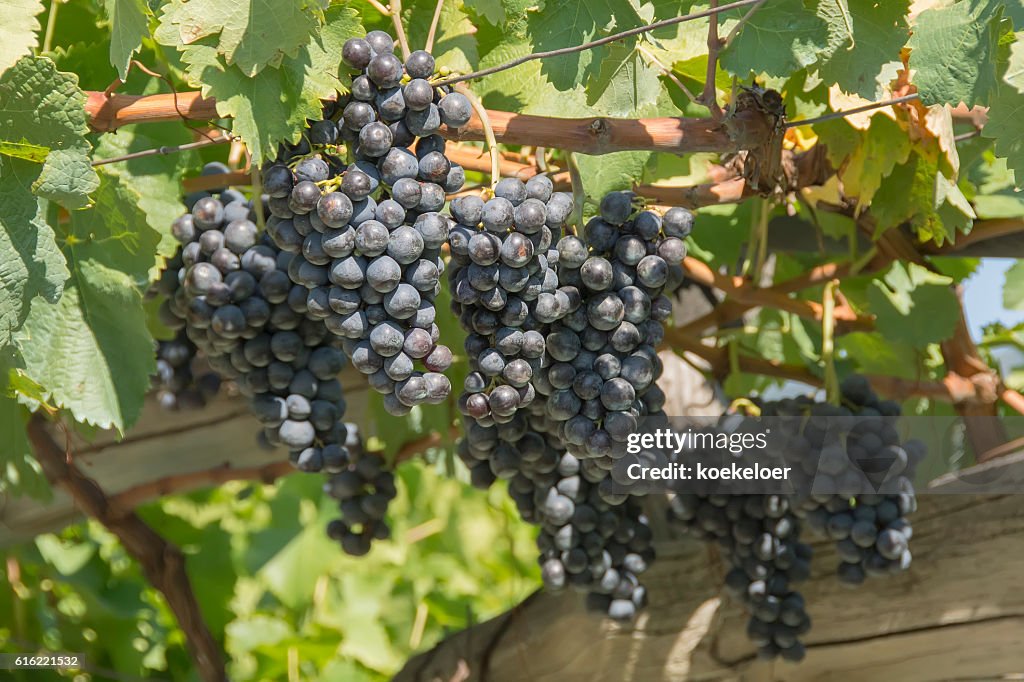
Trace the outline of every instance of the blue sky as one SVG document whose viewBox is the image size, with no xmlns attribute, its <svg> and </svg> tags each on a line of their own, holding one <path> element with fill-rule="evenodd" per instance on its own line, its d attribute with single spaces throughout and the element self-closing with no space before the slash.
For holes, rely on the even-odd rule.
<svg viewBox="0 0 1024 682">
<path fill-rule="evenodd" d="M 1002 304 L 1002 291 L 1006 270 L 1015 263 L 1016 259 L 1004 259 L 984 258 L 977 272 L 966 281 L 964 287 L 964 300 L 968 324 L 975 339 L 979 338 L 982 327 L 994 321 L 999 321 L 1008 326 L 1024 322 L 1024 311 L 1013 311 L 1005 309 Z"/>
</svg>

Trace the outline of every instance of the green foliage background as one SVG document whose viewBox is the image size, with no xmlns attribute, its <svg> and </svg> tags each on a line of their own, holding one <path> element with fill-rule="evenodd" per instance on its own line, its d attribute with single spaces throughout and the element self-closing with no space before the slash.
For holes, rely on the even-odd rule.
<svg viewBox="0 0 1024 682">
<path fill-rule="evenodd" d="M 104 89 L 120 77 L 120 92 L 140 94 L 196 89 L 216 99 L 224 125 L 243 138 L 257 163 L 281 140 L 297 140 L 305 123 L 340 86 L 339 55 L 344 39 L 391 23 L 363 0 L 50 0 L 0 0 L 0 474 L 0 493 L 46 498 L 50 493 L 23 432 L 28 413 L 45 406 L 85 433 L 101 427 L 124 433 L 138 419 L 154 365 L 153 338 L 163 333 L 150 317 L 142 292 L 174 249 L 167 218 L 181 211 L 179 183 L 224 149 L 152 157 L 93 168 L 91 161 L 194 139 L 183 123 L 135 125 L 104 136 L 88 130 L 84 91 Z M 392 510 L 396 537 L 359 562 L 342 556 L 322 535 L 329 510 L 315 477 L 293 477 L 273 487 L 237 484 L 148 504 L 141 514 L 189 552 L 190 573 L 212 627 L 229 653 L 233 680 L 285 679 L 296 655 L 305 679 L 381 679 L 396 670 L 409 653 L 518 601 L 538 584 L 530 535 L 499 488 L 484 495 L 440 474 L 454 468 L 448 443 L 422 464 L 401 466 L 401 497 Z M 768 0 L 732 35 L 746 8 L 721 16 L 721 34 L 730 36 L 715 83 L 721 99 L 753 77 L 782 92 L 791 121 L 893 96 L 891 84 L 907 66 L 924 105 L 912 115 L 890 109 L 804 128 L 787 142 L 799 150 L 825 143 L 846 199 L 873 217 L 876 236 L 901 226 L 923 243 L 947 244 L 984 221 L 1024 215 L 1019 188 L 1024 163 L 1024 4 L 1014 0 L 854 0 Z M 30 647 L 83 651 L 96 666 L 169 679 L 191 679 L 182 637 L 164 605 L 110 535 L 90 522 L 7 549 L 0 599 L 0 650 L 18 652 Z M 678 86 L 699 93 L 707 70 L 707 19 L 684 23 L 585 52 L 527 64 L 474 82 L 473 89 L 489 108 L 548 116 L 707 116 Z M 491 66 L 534 51 L 571 46 L 617 31 L 708 7 L 690 0 L 444 0 L 435 49 L 439 65 L 456 73 Z M 933 258 L 934 271 L 898 263 L 879 276 L 846 277 L 841 288 L 854 310 L 877 317 L 877 330 L 838 337 L 839 370 L 934 380 L 947 372 L 936 345 L 952 336 L 958 313 L 951 286 L 974 272 L 975 259 Z M 806 229 L 844 244 L 842 253 L 778 253 L 775 279 L 797 275 L 822 262 L 863 259 L 853 219 L 821 208 L 840 196 L 827 186 L 785 202 L 754 201 L 702 210 L 691 252 L 715 267 L 754 267 L 742 250 L 777 220 L 798 220 Z M 589 201 L 635 183 L 692 184 L 704 181 L 714 154 L 671 155 L 629 150 L 600 157 L 577 156 Z M 767 309 L 717 338 L 732 351 L 821 371 L 821 328 L 788 313 Z M 373 417 L 389 451 L 428 431 L 448 432 L 451 414 L 418 412 L 412 420 L 388 419 L 378 408 Z M 407 1 L 403 16 L 413 47 L 422 45 L 436 2 Z M 967 129 L 953 121 L 948 106 L 988 106 L 988 121 L 980 135 L 955 141 Z M 766 389 L 776 380 L 733 371 L 726 388 L 735 395 Z M 1011 268 L 1003 294 L 1007 307 L 1024 309 L 1024 267 Z M 990 328 L 981 348 L 1020 347 L 1021 329 Z M 918 399 L 907 406 L 912 413 L 937 413 L 948 408 Z M 459 333 L 449 318 L 442 331 L 457 348 Z M 134 58 L 165 76 L 157 79 L 130 64 Z M 1012 366 L 1006 378 L 1014 386 L 1024 375 Z"/>
</svg>

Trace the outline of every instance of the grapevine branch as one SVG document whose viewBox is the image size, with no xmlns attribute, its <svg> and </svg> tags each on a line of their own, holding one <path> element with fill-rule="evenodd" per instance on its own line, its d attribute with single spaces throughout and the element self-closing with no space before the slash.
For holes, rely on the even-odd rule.
<svg viewBox="0 0 1024 682">
<path fill-rule="evenodd" d="M 756 147 L 770 136 L 771 124 L 763 113 L 753 110 L 737 111 L 731 122 L 733 137 L 719 122 L 709 118 L 691 118 L 671 117 L 639 119 L 616 119 L 601 117 L 567 119 L 517 114 L 510 112 L 487 110 L 498 143 L 552 147 L 589 154 L 599 154 L 629 150 L 662 151 L 677 153 L 704 151 L 737 151 Z M 92 129 L 107 133 L 127 124 L 186 120 L 211 120 L 219 118 L 215 100 L 203 97 L 197 92 L 140 96 L 116 94 L 108 96 L 98 90 L 87 93 L 86 107 Z M 450 140 L 484 141 L 484 128 L 481 119 L 475 114 L 467 126 L 457 131 L 445 128 L 441 133 Z"/>
<path fill-rule="evenodd" d="M 227 462 L 212 468 L 167 476 L 143 483 L 108 497 L 108 506 L 117 509 L 132 509 L 148 501 L 176 493 L 189 491 L 206 486 L 218 485 L 230 481 L 258 481 L 265 484 L 271 484 L 278 479 L 298 471 L 288 460 L 280 460 L 262 466 L 236 467 Z M 443 444 L 446 436 L 436 431 L 402 444 L 392 459 L 394 465 L 414 458 L 431 448 Z M 447 434 L 447 438 L 456 438 L 461 432 L 453 427 Z"/>
<path fill-rule="evenodd" d="M 718 30 L 718 14 L 716 10 L 709 18 L 709 28 L 707 41 L 708 51 L 707 57 L 708 61 L 705 84 L 699 99 L 702 104 L 708 107 L 713 117 L 717 119 L 722 118 L 722 111 L 717 102 L 716 79 L 718 63 L 718 52 L 722 45 Z M 711 0 L 709 11 L 718 9 L 718 0 Z"/>
<path fill-rule="evenodd" d="M 93 167 L 127 161 L 158 155 L 167 155 L 200 148 L 227 143 L 233 141 L 234 137 L 230 135 L 220 135 L 222 136 L 174 146 L 163 146 L 156 148 L 148 149 L 108 158 L 98 159 L 92 162 Z"/>
<path fill-rule="evenodd" d="M 816 267 L 801 275 L 774 285 L 766 290 L 786 295 L 828 282 L 833 279 L 840 279 L 850 274 L 852 270 L 852 263 L 827 263 Z M 702 317 L 695 319 L 678 328 L 679 333 L 698 335 L 708 329 L 721 326 L 733 320 L 739 319 L 747 312 L 757 306 L 735 300 L 726 300 Z M 882 258 L 874 258 L 866 267 L 861 269 L 861 272 L 880 270 L 892 261 Z"/>
<path fill-rule="evenodd" d="M 666 27 L 694 20 L 710 17 L 716 17 L 719 13 L 756 4 L 762 0 L 739 0 L 706 10 L 656 22 L 610 35 L 600 39 L 574 46 L 529 54 L 499 65 L 471 73 L 437 81 L 436 85 L 443 86 L 474 79 L 511 69 L 527 62 L 586 51 L 600 46 Z"/>
<path fill-rule="evenodd" d="M 916 93 L 911 94 L 883 101 L 870 103 L 865 105 L 849 109 L 832 112 L 813 118 L 794 121 L 786 123 L 785 128 L 791 128 L 808 126 L 873 110 L 890 106 L 911 102 L 919 99 L 919 95 Z"/>
<path fill-rule="evenodd" d="M 53 439 L 47 429 L 45 418 L 38 414 L 29 421 L 27 432 L 37 458 L 50 481 L 64 488 L 84 512 L 100 521 L 118 538 L 124 548 L 141 566 L 149 582 L 161 592 L 178 621 L 200 677 L 207 682 L 226 682 L 227 678 L 221 652 L 216 641 L 204 621 L 185 568 L 185 559 L 179 548 L 165 540 L 133 512 L 114 505 L 97 484 L 81 472 L 72 459 Z"/>
<path fill-rule="evenodd" d="M 732 277 L 716 272 L 703 262 L 688 256 L 682 263 L 688 277 L 699 284 L 719 289 L 737 301 L 759 307 L 764 306 L 786 311 L 819 322 L 823 320 L 824 309 L 820 303 L 791 298 L 785 293 L 768 288 L 757 287 L 740 277 Z M 869 330 L 874 328 L 873 319 L 859 315 L 847 306 L 836 306 L 833 319 L 851 329 Z"/>
</svg>

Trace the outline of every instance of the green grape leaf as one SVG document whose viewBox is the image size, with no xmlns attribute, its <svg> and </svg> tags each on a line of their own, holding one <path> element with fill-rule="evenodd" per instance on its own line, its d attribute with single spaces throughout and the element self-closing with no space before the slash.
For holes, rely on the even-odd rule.
<svg viewBox="0 0 1024 682">
<path fill-rule="evenodd" d="M 151 15 L 148 5 L 142 0 L 104 0 L 106 13 L 111 23 L 110 50 L 110 61 L 122 80 L 126 78 L 131 58 L 139 50 L 143 39 L 149 36 L 149 19 Z"/>
<path fill-rule="evenodd" d="M 874 116 L 871 121 L 871 126 L 864 134 L 863 143 L 856 147 L 840 174 L 843 181 L 843 192 L 849 196 L 857 198 L 860 207 L 870 204 L 875 194 L 896 166 L 908 162 L 912 144 L 906 131 L 894 120 L 886 116 Z"/>
<path fill-rule="evenodd" d="M 777 77 L 787 77 L 791 74 L 815 63 L 818 59 L 820 50 L 827 49 L 830 39 L 829 24 L 822 17 L 806 8 L 802 0 L 774 0 L 760 7 L 749 19 L 722 54 L 720 62 L 723 67 L 743 80 L 752 72 Z"/>
<path fill-rule="evenodd" d="M 937 159 L 927 158 L 915 153 L 907 163 L 897 166 L 875 195 L 871 208 L 877 223 L 876 234 L 909 221 L 922 241 L 934 240 L 938 244 L 953 239 L 958 231 L 966 232 L 976 216 L 959 187 L 941 173 Z"/>
<path fill-rule="evenodd" d="M 39 164 L 44 163 L 50 150 L 46 147 L 31 144 L 24 142 L 12 142 L 0 140 L 0 155 L 30 161 Z"/>
<path fill-rule="evenodd" d="M 44 388 L 48 399 L 71 412 L 77 421 L 122 432 L 138 418 L 155 364 L 152 338 L 148 332 L 141 291 L 152 265 L 159 235 L 146 224 L 146 217 L 136 204 L 138 197 L 114 177 L 104 175 L 92 209 L 73 212 L 64 239 L 64 253 L 73 266 L 62 296 L 55 305 L 35 298 L 24 324 L 15 339 L 22 356 L 26 375 Z"/>
<path fill-rule="evenodd" d="M 661 86 L 658 71 L 646 63 L 638 49 L 620 43 L 610 46 L 596 76 L 589 81 L 586 87 L 588 105 L 593 106 L 599 103 L 605 115 L 627 117 L 633 115 L 644 107 L 657 104 Z"/>
<path fill-rule="evenodd" d="M 928 9 L 918 16 L 913 27 L 913 35 L 908 44 L 911 49 L 909 65 L 915 72 L 913 79 L 925 105 L 948 103 L 954 106 L 962 102 L 966 105 L 986 104 L 997 84 L 996 63 L 1002 13 L 1000 3 L 974 3 L 963 1 L 946 6 Z"/>
<path fill-rule="evenodd" d="M 876 333 L 855 332 L 839 336 L 836 340 L 837 348 L 856 364 L 857 371 L 868 374 L 877 374 L 908 379 L 919 378 L 920 357 L 913 347 L 905 343 L 900 343 Z"/>
<path fill-rule="evenodd" d="M 1003 307 L 1010 310 L 1024 310 L 1024 261 L 1017 261 L 1006 271 L 1002 297 Z"/>
<path fill-rule="evenodd" d="M 464 4 L 466 8 L 471 10 L 477 16 L 484 19 L 495 26 L 499 26 L 505 21 L 506 17 L 505 9 L 501 0 L 465 0 Z"/>
<path fill-rule="evenodd" d="M 279 67 L 285 57 L 295 58 L 315 34 L 318 22 L 313 4 L 305 0 L 251 0 L 247 2 L 232 0 L 174 0 L 164 8 L 156 38 L 162 43 L 174 47 L 191 45 L 202 39 L 219 35 L 216 52 L 224 57 L 228 66 L 236 66 L 245 76 L 254 77 L 266 67 Z"/>
<path fill-rule="evenodd" d="M 39 166 L 25 161 L 0 159 L 0 225 L 0 349 L 10 344 L 12 333 L 19 328 L 27 315 L 32 299 L 39 295 L 50 303 L 57 302 L 69 273 L 65 265 L 65 260 L 56 243 L 53 231 L 46 222 L 43 206 L 31 193 L 30 186 L 39 171 Z"/>
<path fill-rule="evenodd" d="M 186 210 L 180 198 L 181 188 L 180 179 L 198 162 L 198 154 L 192 150 L 173 154 L 147 156 L 105 166 L 105 173 L 119 177 L 122 183 L 138 193 L 138 206 L 145 213 L 148 225 L 161 236 L 156 252 L 160 258 L 168 258 L 173 255 L 179 244 L 170 231 L 171 221 Z M 188 130 L 177 123 L 161 124 L 131 125 L 119 129 L 116 135 L 103 135 L 97 145 L 96 158 L 110 158 L 157 147 L 177 145 L 191 140 Z M 149 279 L 156 277 L 159 264 L 155 264 L 150 273 Z"/>
<path fill-rule="evenodd" d="M 216 98 L 218 114 L 232 118 L 233 132 L 241 136 L 246 143 L 255 163 L 259 163 L 276 153 L 276 145 L 282 141 L 297 142 L 308 117 L 314 119 L 321 116 L 322 106 L 320 100 L 333 96 L 342 86 L 338 76 L 339 55 L 346 39 L 364 33 L 353 9 L 337 5 L 326 12 L 327 21 L 319 36 L 300 49 L 297 56 L 284 58 L 279 67 L 266 68 L 254 77 L 249 77 L 237 67 L 225 64 L 212 46 L 196 44 L 185 48 L 183 58 L 186 63 L 189 80 L 196 86 L 201 86 L 203 95 Z"/>
<path fill-rule="evenodd" d="M 36 16 L 45 9 L 39 0 L 0 0 L 0 16 L 3 20 L 0 24 L 0 75 L 12 66 L 23 56 L 30 53 L 37 45 L 40 26 Z"/>
<path fill-rule="evenodd" d="M 878 78 L 885 64 L 900 60 L 900 51 L 907 41 L 909 33 L 906 16 L 909 8 L 910 0 L 834 0 L 834 4 L 848 3 L 845 13 L 839 13 L 837 20 L 829 22 L 830 27 L 836 27 L 832 34 L 845 37 L 843 42 L 835 47 L 830 56 L 819 65 L 819 75 L 827 83 L 836 83 L 845 91 L 874 101 L 882 94 Z M 836 33 L 845 26 L 846 20 L 852 24 L 852 32 Z M 822 3 L 821 8 L 826 7 L 826 3 Z"/>
<path fill-rule="evenodd" d="M 23 494 L 48 502 L 52 496 L 52 492 L 39 464 L 35 458 L 26 434 L 26 424 L 29 412 L 15 400 L 7 395 L 5 377 L 0 376 L 0 442 L 4 443 L 0 451 L 0 495 L 17 497 Z M 0 361 L 0 371 L 4 364 Z"/>
<path fill-rule="evenodd" d="M 1004 78 L 991 102 L 988 113 L 988 120 L 982 132 L 984 137 L 995 139 L 995 153 L 1005 158 L 1008 166 L 1014 172 L 1015 184 L 1019 186 L 1024 184 L 1024 33 L 1019 33 L 1015 42 L 1011 45 L 1010 58 Z"/>
<path fill-rule="evenodd" d="M 84 94 L 78 89 L 76 76 L 57 71 L 52 61 L 46 58 L 25 57 L 0 76 L 0 139 L 21 144 L 26 143 L 51 150 L 31 188 L 38 195 L 55 201 L 72 210 L 88 205 L 90 193 L 96 189 L 99 181 L 90 161 L 91 146 L 85 136 L 88 132 Z"/>
<path fill-rule="evenodd" d="M 634 6 L 627 0 L 547 0 L 542 12 L 532 12 L 529 21 L 529 33 L 536 51 L 543 51 L 576 46 L 599 38 L 605 35 L 637 26 L 643 21 Z M 602 48 L 544 59 L 541 68 L 558 90 L 569 90 L 579 83 L 585 83 L 596 70 L 605 52 Z M 634 40 L 626 43 L 634 44 Z"/>
<path fill-rule="evenodd" d="M 479 61 L 476 33 L 477 29 L 459 2 L 447 1 L 442 6 L 432 51 L 438 69 L 445 67 L 456 72 L 467 73 L 473 71 Z M 414 4 L 407 23 L 410 43 L 414 45 L 424 45 L 436 4 L 427 2 Z"/>
<path fill-rule="evenodd" d="M 907 344 L 914 348 L 925 348 L 928 344 L 944 341 L 952 336 L 959 317 L 959 309 L 957 299 L 950 286 L 952 279 L 932 272 L 917 264 L 896 262 L 883 278 L 872 280 L 868 293 L 871 312 L 876 315 L 877 329 L 888 341 Z"/>
<path fill-rule="evenodd" d="M 585 93 L 581 85 L 560 93 L 543 72 L 541 62 L 537 60 L 528 62 L 520 66 L 485 77 L 475 84 L 473 89 L 487 107 L 507 111 L 514 111 L 526 114 L 568 117 L 594 115 L 594 111 L 586 106 Z M 488 53 L 480 62 L 480 68 L 487 68 L 529 54 L 532 48 L 527 41 L 504 41 Z"/>
<path fill-rule="evenodd" d="M 596 207 L 604 195 L 611 191 L 631 189 L 635 180 L 643 175 L 644 168 L 652 157 L 652 152 L 626 151 L 594 156 L 577 154 L 576 157 L 581 173 L 588 206 Z"/>
</svg>

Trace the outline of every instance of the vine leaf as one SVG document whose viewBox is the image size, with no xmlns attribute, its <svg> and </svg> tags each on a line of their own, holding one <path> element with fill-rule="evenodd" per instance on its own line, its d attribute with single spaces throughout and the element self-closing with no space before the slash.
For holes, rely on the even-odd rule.
<svg viewBox="0 0 1024 682">
<path fill-rule="evenodd" d="M 116 178 L 104 174 L 93 209 L 73 212 L 64 238 L 63 253 L 73 266 L 62 296 L 55 305 L 38 298 L 33 300 L 26 322 L 15 337 L 26 375 L 45 389 L 47 398 L 58 406 L 70 410 L 76 420 L 103 428 L 115 428 L 122 433 L 139 417 L 155 361 L 140 290 L 152 266 L 159 235 L 146 225 L 146 218 L 137 205 L 137 197 Z"/>
<path fill-rule="evenodd" d="M 976 216 L 972 207 L 958 186 L 940 171 L 938 152 L 925 156 L 919 153 L 912 154 L 909 161 L 896 167 L 875 195 L 872 205 L 872 212 L 877 221 L 876 234 L 906 222 L 914 228 L 922 241 L 934 240 L 938 245 L 954 238 L 957 232 L 967 232 Z"/>
<path fill-rule="evenodd" d="M 872 119 L 871 126 L 864 134 L 862 144 L 857 146 L 840 173 L 845 193 L 858 199 L 859 206 L 863 207 L 870 204 L 875 194 L 880 188 L 884 179 L 889 176 L 897 165 L 906 163 L 911 152 L 911 143 L 906 131 L 894 120 L 885 116 L 877 116 Z"/>
<path fill-rule="evenodd" d="M 156 255 L 161 259 L 172 257 L 179 244 L 170 231 L 172 219 L 186 210 L 180 198 L 181 178 L 197 165 L 198 155 L 195 151 L 185 151 L 174 154 L 148 156 L 105 166 L 105 173 L 119 177 L 125 185 L 138 194 L 137 205 L 145 213 L 148 225 L 161 236 Z M 163 146 L 172 146 L 191 141 L 188 130 L 176 122 L 167 124 L 133 125 L 119 129 L 116 135 L 105 135 L 100 138 L 96 150 L 96 158 L 109 158 Z M 160 263 L 153 265 L 149 278 L 154 280 Z"/>
<path fill-rule="evenodd" d="M 529 23 L 529 31 L 537 52 L 576 46 L 599 38 L 604 35 L 639 25 L 642 20 L 633 4 L 626 0 L 550 0 L 544 4 L 544 12 L 532 12 Z M 595 73 L 606 51 L 603 47 L 578 53 L 544 59 L 542 70 L 559 91 L 571 89 L 578 83 L 584 83 Z"/>
<path fill-rule="evenodd" d="M 18 403 L 9 384 L 9 377 L 14 375 L 16 370 L 10 366 L 10 358 L 0 357 L 0 442 L 4 443 L 0 451 L 0 494 L 17 496 L 24 494 L 47 502 L 52 496 L 52 492 L 40 466 L 34 456 L 27 435 L 25 427 L 29 413 L 27 409 Z"/>
<path fill-rule="evenodd" d="M 613 44 L 608 50 L 597 75 L 589 81 L 586 87 L 588 105 L 593 106 L 600 102 L 604 114 L 611 116 L 630 116 L 642 108 L 656 104 L 662 88 L 659 78 L 659 72 L 646 63 L 636 48 L 623 44 Z"/>
<path fill-rule="evenodd" d="M 459 2 L 443 2 L 432 52 L 438 68 L 445 67 L 458 72 L 470 72 L 474 70 L 479 61 L 476 27 Z M 409 39 L 413 45 L 424 45 L 435 7 L 433 2 L 416 2 L 413 6 L 408 23 Z"/>
<path fill-rule="evenodd" d="M 19 138 L 6 141 L 36 145 L 50 150 L 32 186 L 32 191 L 42 197 L 56 201 L 70 209 L 81 208 L 89 204 L 89 195 L 98 185 L 98 178 L 90 163 L 91 146 L 85 136 L 88 132 L 85 97 L 77 85 L 77 77 L 57 71 L 53 62 L 47 58 L 25 57 L 0 77 L 0 140 L 13 133 Z"/>
<path fill-rule="evenodd" d="M 953 279 L 930 272 L 918 264 L 896 262 L 881 280 L 872 281 L 868 294 L 871 310 L 876 316 L 878 331 L 887 339 L 919 348 L 951 338 L 959 317 L 957 298 L 950 287 Z"/>
<path fill-rule="evenodd" d="M 39 165 L 17 159 L 0 159 L 0 223 L 0 350 L 9 344 L 13 333 L 24 321 L 33 298 L 40 296 L 50 303 L 55 303 L 59 298 L 69 274 L 51 228 L 46 222 L 43 208 L 37 198 L 31 195 L 30 186 L 39 173 Z"/>
<path fill-rule="evenodd" d="M 530 61 L 518 67 L 487 76 L 474 85 L 473 90 L 488 107 L 536 115 L 555 115 L 564 117 L 594 115 L 594 111 L 587 108 L 582 86 L 577 85 L 572 89 L 560 92 L 545 75 L 540 61 Z M 529 42 L 516 40 L 502 42 L 481 59 L 480 67 L 485 68 L 503 63 L 530 53 L 532 47 Z"/>
<path fill-rule="evenodd" d="M 995 139 L 995 151 L 998 155 L 1006 158 L 1007 164 L 1014 172 L 1016 186 L 1024 185 L 1024 33 L 1018 33 L 1016 42 L 1011 45 L 1010 58 L 1004 78 L 992 100 L 988 115 L 988 120 L 983 130 L 983 136 Z"/>
<path fill-rule="evenodd" d="M 635 179 L 642 176 L 645 167 L 652 156 L 652 152 L 618 152 L 599 156 L 591 156 L 577 153 L 576 157 L 583 177 L 588 203 L 596 207 L 602 197 L 609 192 L 619 190 L 630 189 Z"/>
<path fill-rule="evenodd" d="M 803 0 L 774 0 L 760 7 L 752 16 L 721 55 L 721 66 L 741 78 L 746 78 L 751 72 L 776 77 L 785 77 L 817 62 L 820 51 L 828 49 L 830 38 L 830 24 L 816 13 L 805 8 Z"/>
<path fill-rule="evenodd" d="M 505 8 L 500 0 L 465 0 L 465 7 L 473 11 L 475 15 L 486 20 L 486 21 L 495 26 L 499 26 L 505 21 L 506 17 Z"/>
<path fill-rule="evenodd" d="M 12 66 L 23 56 L 30 53 L 37 44 L 40 25 L 36 17 L 45 9 L 39 0 L 0 0 L 0 16 L 3 20 L 0 24 L 0 75 Z"/>
<path fill-rule="evenodd" d="M 1024 310 L 1024 261 L 1017 261 L 1006 271 L 1003 292 L 1003 307 L 1010 310 Z"/>
<path fill-rule="evenodd" d="M 285 57 L 296 57 L 316 31 L 318 23 L 314 10 L 306 0 L 251 0 L 245 3 L 234 0 L 174 0 L 164 8 L 156 35 L 159 42 L 174 47 L 186 46 L 212 36 L 220 36 L 215 49 L 224 57 L 228 66 L 236 66 L 245 76 L 254 77 L 266 67 L 279 67 Z"/>
<path fill-rule="evenodd" d="M 299 50 L 297 56 L 283 59 L 279 67 L 267 67 L 254 77 L 249 77 L 236 66 L 226 64 L 215 48 L 205 43 L 184 47 L 183 61 L 187 64 L 187 75 L 193 84 L 202 87 L 203 96 L 216 98 L 218 115 L 232 118 L 233 131 L 246 142 L 256 164 L 275 154 L 277 143 L 284 140 L 297 141 L 308 118 L 316 119 L 322 115 L 321 101 L 344 89 L 338 75 L 340 53 L 346 39 L 363 33 L 356 12 L 349 7 L 331 7 L 326 13 L 326 22 L 319 35 Z"/>
<path fill-rule="evenodd" d="M 111 24 L 110 53 L 110 61 L 123 81 L 126 78 L 131 58 L 138 51 L 144 38 L 149 36 L 149 20 L 151 13 L 147 4 L 142 0 L 104 0 L 105 10 Z"/>
<path fill-rule="evenodd" d="M 911 379 L 919 377 L 919 354 L 908 344 L 894 341 L 875 333 L 855 332 L 842 335 L 837 339 L 837 346 L 855 363 L 859 372 Z"/>
<path fill-rule="evenodd" d="M 836 83 L 845 91 L 873 101 L 882 98 L 882 88 L 878 80 L 884 65 L 899 61 L 900 51 L 907 41 L 909 33 L 906 17 L 910 4 L 909 0 L 847 0 L 847 15 L 853 31 L 846 31 L 842 13 L 829 23 L 833 37 L 843 39 L 837 43 L 829 58 L 819 65 L 819 75 L 828 83 Z"/>
<path fill-rule="evenodd" d="M 1001 32 L 1002 2 L 970 2 L 962 1 L 943 7 L 928 9 L 918 16 L 908 45 L 911 49 L 909 67 L 915 71 L 914 80 L 924 104 L 948 103 L 955 106 L 961 102 L 968 106 L 985 105 L 997 86 L 996 68 L 997 46 Z"/>
</svg>

